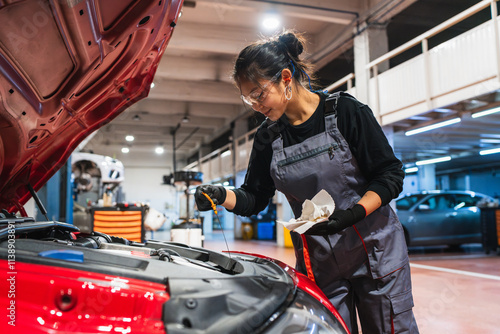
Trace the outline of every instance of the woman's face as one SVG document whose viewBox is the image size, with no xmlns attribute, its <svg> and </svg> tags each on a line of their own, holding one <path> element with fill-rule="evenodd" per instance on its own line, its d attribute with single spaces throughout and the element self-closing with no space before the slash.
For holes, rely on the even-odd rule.
<svg viewBox="0 0 500 334">
<path fill-rule="evenodd" d="M 240 83 L 242 98 L 247 104 L 251 105 L 253 109 L 261 113 L 272 121 L 276 121 L 282 116 L 286 109 L 287 101 L 284 96 L 284 85 L 280 76 L 278 80 L 268 80 L 264 79 L 260 81 L 260 85 L 249 81 L 244 81 Z"/>
</svg>

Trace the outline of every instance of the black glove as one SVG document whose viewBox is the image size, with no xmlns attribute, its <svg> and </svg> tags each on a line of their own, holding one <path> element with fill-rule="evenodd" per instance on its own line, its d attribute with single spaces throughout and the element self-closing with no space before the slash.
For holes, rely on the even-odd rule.
<svg viewBox="0 0 500 334">
<path fill-rule="evenodd" d="M 364 207 L 359 204 L 355 204 L 352 209 L 342 210 L 337 210 L 330 216 L 328 221 L 315 224 L 304 233 L 308 235 L 328 235 L 335 234 L 343 230 L 348 227 L 352 226 L 356 223 L 363 219 L 366 215 L 366 211 Z"/>
<path fill-rule="evenodd" d="M 214 204 L 219 205 L 223 204 L 226 198 L 226 190 L 223 186 L 205 185 L 201 185 L 196 188 L 195 197 L 195 201 L 197 205 L 198 210 L 203 211 L 211 210 L 212 208 L 210 201 L 206 197 L 203 193 L 205 193 L 213 200 Z"/>
</svg>

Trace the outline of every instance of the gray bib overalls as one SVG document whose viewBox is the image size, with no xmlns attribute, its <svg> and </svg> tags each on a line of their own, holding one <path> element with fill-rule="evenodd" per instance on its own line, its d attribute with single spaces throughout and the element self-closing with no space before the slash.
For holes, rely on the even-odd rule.
<svg viewBox="0 0 500 334">
<path fill-rule="evenodd" d="M 419 333 L 411 310 L 413 306 L 408 255 L 402 226 L 391 207 L 386 205 L 367 216 L 365 219 L 337 234 L 327 236 L 306 236 L 308 252 L 315 281 L 337 309 L 353 333 L 357 333 L 357 325 L 355 308 L 357 308 L 364 333 Z M 337 128 L 336 117 L 337 100 L 342 97 L 337 93 L 327 98 L 325 120 L 325 132 L 311 137 L 300 143 L 284 148 L 282 138 L 278 137 L 272 143 L 273 155 L 271 165 L 271 174 L 276 188 L 286 195 L 296 218 L 301 215 L 302 203 L 324 189 L 333 197 L 337 209 L 348 209 L 357 203 L 366 190 L 368 182 L 361 173 L 356 160 L 351 153 L 348 144 Z M 307 275 L 301 236 L 292 231 L 292 240 L 294 245 L 296 258 L 296 268 L 302 273 Z"/>
</svg>

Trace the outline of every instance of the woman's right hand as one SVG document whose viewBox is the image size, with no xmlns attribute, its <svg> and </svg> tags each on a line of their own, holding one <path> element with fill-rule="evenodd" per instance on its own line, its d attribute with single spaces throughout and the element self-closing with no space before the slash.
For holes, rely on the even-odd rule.
<svg viewBox="0 0 500 334">
<path fill-rule="evenodd" d="M 212 208 L 210 201 L 206 197 L 203 193 L 207 194 L 212 200 L 216 205 L 221 205 L 225 202 L 226 198 L 226 190 L 223 186 L 207 185 L 201 185 L 196 188 L 195 197 L 195 201 L 197 205 L 198 210 L 203 211 L 211 210 Z"/>
</svg>

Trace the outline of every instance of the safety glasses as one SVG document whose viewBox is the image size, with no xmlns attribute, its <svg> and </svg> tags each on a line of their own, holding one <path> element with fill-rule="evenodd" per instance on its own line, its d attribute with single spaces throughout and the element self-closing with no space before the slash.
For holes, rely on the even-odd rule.
<svg viewBox="0 0 500 334">
<path fill-rule="evenodd" d="M 253 92 L 246 96 L 245 95 L 241 95 L 241 99 L 247 104 L 251 106 L 256 104 L 261 103 L 265 100 L 269 92 L 268 89 L 269 88 L 277 82 L 281 75 L 282 70 L 281 70 L 273 76 L 264 86 L 262 86 L 260 90 L 253 91 Z"/>
</svg>

